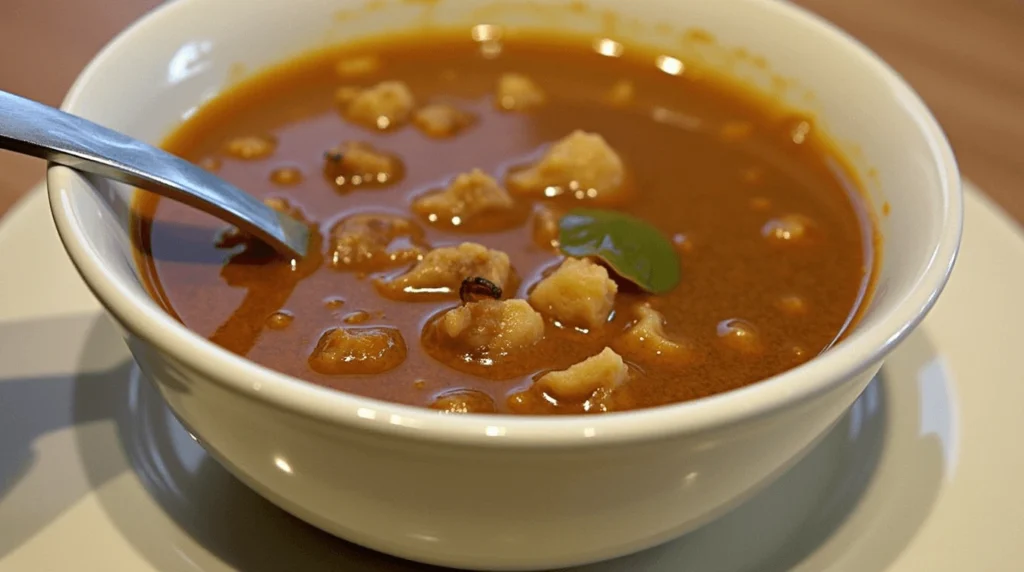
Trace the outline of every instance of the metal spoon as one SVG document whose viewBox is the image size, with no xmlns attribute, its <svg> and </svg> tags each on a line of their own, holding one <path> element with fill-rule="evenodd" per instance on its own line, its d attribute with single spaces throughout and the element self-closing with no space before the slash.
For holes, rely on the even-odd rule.
<svg viewBox="0 0 1024 572">
<path fill-rule="evenodd" d="M 129 184 L 186 204 L 215 216 L 262 240 L 286 256 L 305 257 L 309 242 L 309 229 L 305 224 L 270 208 L 252 196 L 199 167 L 152 146 L 63 111 L 0 90 L 0 148 L 40 158 L 81 171 Z"/>
</svg>

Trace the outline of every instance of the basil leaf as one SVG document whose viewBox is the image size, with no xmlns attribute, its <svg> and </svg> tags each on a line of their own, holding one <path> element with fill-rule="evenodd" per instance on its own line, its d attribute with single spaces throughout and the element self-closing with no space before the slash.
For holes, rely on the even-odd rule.
<svg viewBox="0 0 1024 572">
<path fill-rule="evenodd" d="M 617 274 L 650 293 L 665 293 L 670 291 L 679 283 L 681 276 L 680 262 L 676 251 L 671 243 L 662 233 L 645 221 L 617 211 L 594 209 L 573 209 L 559 220 L 559 245 L 562 253 L 574 257 L 597 257 L 612 268 Z"/>
</svg>

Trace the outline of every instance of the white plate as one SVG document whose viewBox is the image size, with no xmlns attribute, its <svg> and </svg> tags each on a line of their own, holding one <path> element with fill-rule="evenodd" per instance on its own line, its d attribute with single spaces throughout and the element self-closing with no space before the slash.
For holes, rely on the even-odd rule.
<svg viewBox="0 0 1024 572">
<path fill-rule="evenodd" d="M 581 569 L 596 571 L 895 571 L 959 572 L 1024 570 L 1024 444 L 1024 337 L 1024 234 L 976 190 L 968 189 L 966 228 L 961 258 L 947 291 L 923 326 L 891 356 L 879 377 L 823 442 L 779 481 L 725 517 L 684 538 L 637 555 Z M 328 536 L 273 507 L 223 471 L 177 423 L 135 367 L 122 343 L 65 257 L 53 229 L 41 189 L 34 190 L 0 226 L 0 571 L 142 571 L 421 570 L 425 567 L 385 557 Z"/>
</svg>

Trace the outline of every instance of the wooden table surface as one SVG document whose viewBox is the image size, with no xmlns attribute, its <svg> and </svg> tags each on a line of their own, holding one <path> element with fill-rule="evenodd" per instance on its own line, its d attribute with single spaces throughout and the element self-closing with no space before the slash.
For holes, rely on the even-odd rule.
<svg viewBox="0 0 1024 572">
<path fill-rule="evenodd" d="M 892 64 L 922 94 L 945 128 L 958 156 L 964 175 L 977 183 L 1019 221 L 1024 221 L 1024 136 L 1024 0 L 796 0 L 854 34 Z M 150 0 L 5 0 L 0 25 L 0 88 L 57 106 L 80 70 L 114 34 L 160 2 Z M 42 162 L 0 151 L 0 215 L 44 175 Z"/>
</svg>

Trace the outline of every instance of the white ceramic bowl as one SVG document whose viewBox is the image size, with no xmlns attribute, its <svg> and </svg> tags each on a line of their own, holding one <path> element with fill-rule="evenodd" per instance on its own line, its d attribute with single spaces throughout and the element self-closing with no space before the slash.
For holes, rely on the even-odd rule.
<svg viewBox="0 0 1024 572">
<path fill-rule="evenodd" d="M 874 299 L 856 330 L 835 349 L 794 370 L 749 387 L 702 400 L 637 412 L 569 418 L 518 418 L 507 416 L 449 416 L 332 391 L 276 373 L 222 350 L 175 322 L 151 300 L 140 283 L 126 231 L 130 190 L 52 166 L 47 174 L 51 207 L 62 241 L 81 275 L 121 328 L 134 357 L 180 419 L 213 455 L 244 482 L 295 516 L 353 542 L 414 560 L 461 567 L 519 569 L 563 566 L 629 553 L 679 536 L 725 511 L 785 470 L 833 424 L 877 371 L 884 356 L 921 320 L 943 287 L 954 260 L 961 232 L 962 206 L 956 163 L 942 132 L 921 101 L 890 68 L 842 32 L 789 4 L 768 0 L 630 0 L 627 18 L 607 16 L 628 4 L 615 0 L 504 2 L 494 0 L 376 1 L 366 5 L 354 0 L 295 0 L 272 2 L 180 0 L 160 7 L 113 41 L 83 73 L 65 101 L 65 109 L 143 139 L 157 142 L 196 107 L 231 81 L 240 64 L 250 71 L 333 41 L 424 27 L 464 27 L 481 23 L 578 32 L 652 46 L 690 62 L 700 58 L 762 86 L 779 86 L 751 59 L 721 46 L 743 47 L 764 57 L 773 73 L 788 79 L 781 97 L 810 110 L 858 166 L 876 205 L 888 201 L 892 213 L 880 219 L 885 253 Z M 689 27 L 712 32 L 718 45 L 679 40 Z"/>
</svg>

